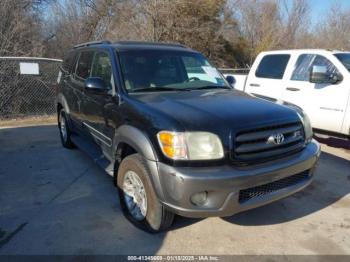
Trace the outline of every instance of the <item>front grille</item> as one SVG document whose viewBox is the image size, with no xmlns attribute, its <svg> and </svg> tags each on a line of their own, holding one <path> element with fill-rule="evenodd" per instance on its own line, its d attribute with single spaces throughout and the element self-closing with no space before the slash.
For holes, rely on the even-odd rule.
<svg viewBox="0 0 350 262">
<path fill-rule="evenodd" d="M 305 181 L 309 179 L 309 170 L 308 170 L 301 173 L 284 178 L 270 183 L 250 188 L 246 189 L 240 191 L 239 196 L 239 203 L 243 203 L 251 199 L 269 194 L 290 186 L 296 185 Z"/>
<path fill-rule="evenodd" d="M 301 150 L 304 145 L 304 132 L 303 125 L 299 122 L 270 126 L 257 129 L 239 132 L 236 136 L 234 142 L 234 162 L 244 164 L 257 163 L 272 159 L 280 158 Z M 280 143 L 274 143 L 272 137 L 277 135 L 283 135 L 284 140 Z"/>
</svg>

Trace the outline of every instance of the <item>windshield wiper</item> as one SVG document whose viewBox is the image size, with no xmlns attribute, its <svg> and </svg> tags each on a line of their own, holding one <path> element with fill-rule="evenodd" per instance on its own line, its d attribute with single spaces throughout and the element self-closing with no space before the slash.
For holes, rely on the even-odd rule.
<svg viewBox="0 0 350 262">
<path fill-rule="evenodd" d="M 213 89 L 231 89 L 231 88 L 226 86 L 212 85 L 206 85 L 208 86 L 195 87 L 191 88 L 187 88 L 187 89 L 192 90 L 198 90 Z"/>
<path fill-rule="evenodd" d="M 132 92 L 145 92 L 162 91 L 190 91 L 190 89 L 186 88 L 180 88 L 164 87 L 148 87 L 146 88 L 141 88 L 132 90 Z"/>
</svg>

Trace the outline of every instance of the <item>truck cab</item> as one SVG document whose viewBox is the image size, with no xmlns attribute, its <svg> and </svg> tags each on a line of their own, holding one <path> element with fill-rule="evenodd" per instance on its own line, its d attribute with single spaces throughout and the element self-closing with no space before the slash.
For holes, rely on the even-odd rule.
<svg viewBox="0 0 350 262">
<path fill-rule="evenodd" d="M 282 50 L 278 51 L 263 52 L 258 55 L 247 77 L 244 91 L 252 94 L 272 100 L 286 102 L 297 106 L 303 109 L 309 117 L 313 128 L 317 130 L 348 136 L 350 135 L 350 106 L 349 102 L 350 92 L 350 52 L 323 50 Z"/>
</svg>

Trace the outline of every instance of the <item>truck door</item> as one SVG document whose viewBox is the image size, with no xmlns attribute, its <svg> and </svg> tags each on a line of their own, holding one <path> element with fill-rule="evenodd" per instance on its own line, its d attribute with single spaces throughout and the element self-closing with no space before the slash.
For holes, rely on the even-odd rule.
<svg viewBox="0 0 350 262">
<path fill-rule="evenodd" d="M 84 117 L 82 109 L 82 105 L 84 89 L 84 81 L 90 76 L 91 66 L 93 55 L 93 51 L 82 51 L 79 56 L 76 68 L 74 73 L 72 74 L 70 82 L 72 89 L 73 96 L 76 104 L 74 111 L 73 117 L 75 127 L 80 130 L 82 129 L 82 125 Z"/>
<path fill-rule="evenodd" d="M 335 132 L 341 132 L 342 124 L 349 95 L 349 87 L 345 85 L 345 81 L 334 84 L 327 83 L 317 84 L 309 82 L 310 73 L 312 66 L 316 65 L 321 66 L 326 66 L 329 73 L 340 74 L 339 70 L 334 64 L 334 63 L 324 56 L 316 54 L 309 54 L 305 53 L 300 55 L 297 60 L 285 87 L 283 91 L 283 100 L 301 107 L 308 115 L 314 128 Z"/>
<path fill-rule="evenodd" d="M 77 119 L 79 112 L 78 103 L 79 97 L 76 91 L 76 88 L 73 82 L 73 79 L 75 72 L 78 53 L 73 51 L 68 53 L 65 58 L 63 64 L 61 72 L 61 76 L 59 78 L 61 86 L 65 95 L 65 98 L 67 102 L 68 110 L 67 110 L 70 116 L 70 118 L 74 127 L 79 129 L 79 124 L 77 124 L 78 120 Z"/>
<path fill-rule="evenodd" d="M 246 92 L 268 98 L 276 99 L 277 100 L 282 98 L 283 86 L 283 81 L 282 81 L 290 56 L 289 54 L 269 54 L 265 55 L 261 54 L 263 55 L 258 56 L 257 61 L 261 58 L 260 62 L 253 66 L 248 76 L 246 87 Z"/>
</svg>

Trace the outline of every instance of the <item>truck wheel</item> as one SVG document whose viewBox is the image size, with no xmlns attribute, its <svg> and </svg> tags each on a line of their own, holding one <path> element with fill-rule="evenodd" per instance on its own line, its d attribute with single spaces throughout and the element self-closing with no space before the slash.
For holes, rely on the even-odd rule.
<svg viewBox="0 0 350 262">
<path fill-rule="evenodd" d="M 66 115 L 63 109 L 61 110 L 60 111 L 58 117 L 58 125 L 60 133 L 61 142 L 63 146 L 63 147 L 71 149 L 72 148 L 74 148 L 74 145 L 71 140 L 71 132 L 69 129 L 68 123 L 67 120 Z"/>
<path fill-rule="evenodd" d="M 164 230 L 171 226 L 174 216 L 174 214 L 166 209 L 158 200 L 150 180 L 150 175 L 145 165 L 142 157 L 138 154 L 132 154 L 134 155 L 127 156 L 121 163 L 118 170 L 117 183 L 120 201 L 123 212 L 126 217 L 130 221 L 136 226 L 148 232 L 156 233 Z"/>
</svg>

